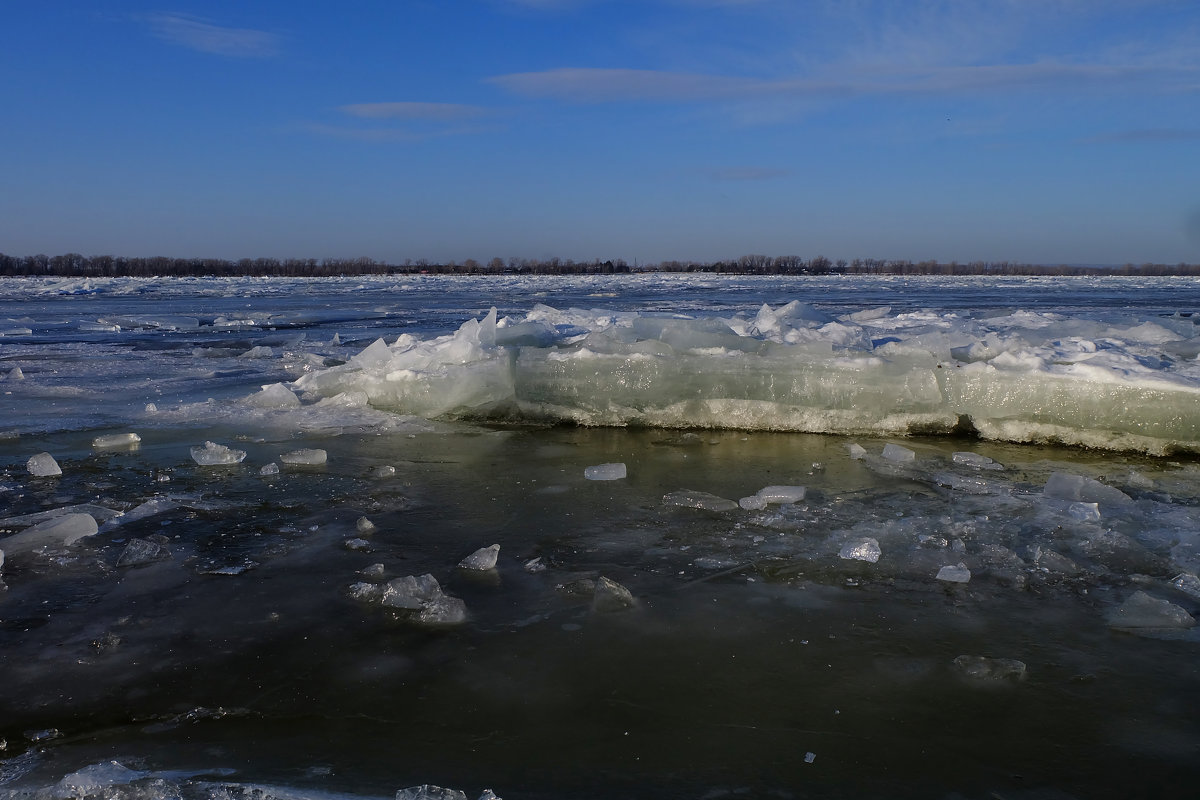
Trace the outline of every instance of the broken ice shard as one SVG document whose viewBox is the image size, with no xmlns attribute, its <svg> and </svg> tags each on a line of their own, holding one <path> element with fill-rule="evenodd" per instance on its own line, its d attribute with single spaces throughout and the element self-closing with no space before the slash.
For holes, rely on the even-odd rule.
<svg viewBox="0 0 1200 800">
<path fill-rule="evenodd" d="M 0 546 L 9 553 L 19 552 L 45 546 L 71 546 L 83 538 L 96 534 L 98 530 L 98 525 L 94 517 L 86 513 L 66 513 L 43 521 L 13 536 L 0 540 Z"/>
<path fill-rule="evenodd" d="M 395 796 L 395 800 L 469 800 L 464 792 L 433 785 L 426 784 L 399 790 Z"/>
<path fill-rule="evenodd" d="M 796 503 L 804 500 L 806 492 L 805 486 L 773 485 L 759 490 L 756 495 L 764 500 L 769 504 L 777 504 Z"/>
<path fill-rule="evenodd" d="M 276 383 L 262 387 L 260 391 L 245 398 L 244 402 L 249 405 L 261 408 L 295 408 L 300 406 L 300 401 L 296 394 L 281 383 Z"/>
<path fill-rule="evenodd" d="M 1002 469 L 1002 466 L 998 464 L 992 459 L 973 452 L 960 451 L 952 453 L 952 461 L 955 463 L 982 469 Z"/>
<path fill-rule="evenodd" d="M 1200 579 L 1194 574 L 1185 572 L 1177 575 L 1170 581 L 1172 585 L 1184 593 L 1196 599 L 1200 599 Z"/>
<path fill-rule="evenodd" d="M 445 595 L 437 581 L 432 575 L 407 576 L 389 581 L 383 588 L 378 600 L 384 606 L 418 613 L 410 619 L 428 627 L 446 627 L 460 624 L 466 621 L 467 615 L 465 603 L 461 599 Z M 359 589 L 363 595 L 372 595 L 371 590 Z"/>
<path fill-rule="evenodd" d="M 481 548 L 465 558 L 457 566 L 463 569 L 483 571 L 494 569 L 496 565 L 500 548 L 497 543 L 487 547 Z"/>
<path fill-rule="evenodd" d="M 1155 598 L 1143 591 L 1138 590 L 1108 615 L 1108 621 L 1111 627 L 1132 629 L 1151 628 L 1188 628 L 1195 625 L 1195 620 L 1185 609 L 1166 600 Z"/>
<path fill-rule="evenodd" d="M 617 480 L 627 478 L 627 469 L 625 463 L 608 463 L 586 467 L 584 471 L 584 476 L 586 480 L 602 481 Z"/>
<path fill-rule="evenodd" d="M 327 459 L 327 454 L 325 450 L 321 449 L 300 449 L 280 455 L 280 459 L 283 463 L 291 465 L 318 465 L 325 464 Z"/>
<path fill-rule="evenodd" d="M 848 453 L 851 459 L 858 460 L 863 458 L 867 453 L 866 449 L 856 443 L 851 443 L 847 445 Z"/>
<path fill-rule="evenodd" d="M 909 449 L 899 445 L 889 443 L 883 448 L 882 457 L 887 460 L 895 462 L 907 462 L 914 461 L 916 456 L 915 452 Z"/>
<path fill-rule="evenodd" d="M 866 538 L 847 543 L 841 548 L 839 555 L 842 559 L 853 560 L 859 560 L 874 563 L 878 561 L 882 553 L 878 541 L 873 538 Z"/>
<path fill-rule="evenodd" d="M 60 467 L 54 458 L 48 452 L 42 452 L 31 457 L 27 462 L 27 469 L 30 474 L 36 477 L 51 477 L 60 476 L 62 472 Z"/>
<path fill-rule="evenodd" d="M 231 465 L 239 463 L 245 459 L 246 455 L 244 451 L 234 449 L 207 440 L 203 446 L 193 446 L 190 451 L 192 459 L 200 466 L 210 466 Z"/>
<path fill-rule="evenodd" d="M 596 582 L 592 606 L 593 612 L 612 612 L 624 610 L 636 606 L 636 600 L 628 589 L 620 584 L 604 576 L 600 576 Z"/>
<path fill-rule="evenodd" d="M 698 508 L 711 511 L 726 511 L 736 509 L 738 505 L 727 499 L 708 493 L 690 490 L 680 490 L 666 494 L 663 499 L 664 505 Z"/>
<path fill-rule="evenodd" d="M 135 446 L 141 442 L 141 437 L 136 433 L 124 433 L 96 437 L 92 442 L 92 447 L 96 449 L 109 449 L 126 447 L 131 448 Z"/>
<path fill-rule="evenodd" d="M 948 565 L 941 567 L 936 576 L 937 580 L 954 583 L 966 583 L 970 581 L 971 577 L 971 572 L 964 564 L 960 563 L 956 565 Z"/>
<path fill-rule="evenodd" d="M 131 538 L 116 562 L 117 567 L 134 566 L 159 561 L 170 557 L 170 552 L 164 544 L 149 539 Z"/>
<path fill-rule="evenodd" d="M 1064 500 L 1117 505 L 1131 502 L 1131 498 L 1121 491 L 1090 478 L 1062 472 L 1055 472 L 1048 479 L 1043 490 L 1045 496 Z"/>
<path fill-rule="evenodd" d="M 368 518 L 364 516 L 359 518 L 356 522 L 355 527 L 358 532 L 364 534 L 368 534 L 376 530 L 376 525 Z"/>
</svg>

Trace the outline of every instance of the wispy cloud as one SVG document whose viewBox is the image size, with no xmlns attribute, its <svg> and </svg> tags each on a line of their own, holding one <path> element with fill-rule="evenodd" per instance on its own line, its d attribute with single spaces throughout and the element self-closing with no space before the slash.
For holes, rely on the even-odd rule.
<svg viewBox="0 0 1200 800">
<path fill-rule="evenodd" d="M 1111 89 L 1124 85 L 1152 82 L 1159 90 L 1187 88 L 1180 81 L 1195 80 L 1200 74 L 1196 69 L 1170 69 L 1133 65 L 1073 64 L 1050 62 L 895 69 L 887 73 L 860 72 L 848 77 L 767 80 L 729 76 L 633 69 L 569 68 L 494 76 L 487 81 L 515 94 L 580 103 L 745 101 L 761 98 L 907 94 L 971 93 L 1013 90 L 1096 86 Z"/>
<path fill-rule="evenodd" d="M 218 26 L 201 18 L 171 13 L 153 13 L 140 17 L 153 35 L 163 40 L 201 52 L 230 57 L 263 58 L 277 56 L 281 50 L 281 39 L 277 34 L 259 30 Z"/>
<path fill-rule="evenodd" d="M 339 110 L 351 116 L 367 119 L 390 119 L 421 120 L 443 122 L 454 122 L 480 118 L 490 113 L 488 109 L 482 107 L 461 104 L 422 102 L 378 102 L 342 105 Z"/>
</svg>

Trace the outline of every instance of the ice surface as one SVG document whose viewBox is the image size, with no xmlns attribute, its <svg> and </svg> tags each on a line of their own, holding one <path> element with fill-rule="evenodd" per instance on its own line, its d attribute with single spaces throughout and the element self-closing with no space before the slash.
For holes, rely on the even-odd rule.
<svg viewBox="0 0 1200 800">
<path fill-rule="evenodd" d="M 29 550 L 39 547 L 71 546 L 83 538 L 96 534 L 99 528 L 95 518 L 86 513 L 67 513 L 36 524 L 17 534 L 0 540 L 0 547 L 10 554 Z"/>
<path fill-rule="evenodd" d="M 263 408 L 295 408 L 300 406 L 300 398 L 291 390 L 281 383 L 275 383 L 263 387 L 260 391 L 245 398 L 244 402 L 252 406 Z"/>
<path fill-rule="evenodd" d="M 458 567 L 463 569 L 485 571 L 495 569 L 500 549 L 500 544 L 493 544 L 491 546 L 480 548 L 459 562 Z"/>
<path fill-rule="evenodd" d="M 596 581 L 592 604 L 592 611 L 603 613 L 620 611 L 634 607 L 636 603 L 634 596 L 626 587 L 604 576 L 600 576 Z"/>
<path fill-rule="evenodd" d="M 25 380 L 25 375 L 20 366 L 18 366 L 9 371 L 6 376 L 6 380 L 13 381 Z"/>
<path fill-rule="evenodd" d="M 627 469 L 625 463 L 607 463 L 586 467 L 584 471 L 584 477 L 589 480 L 600 481 L 617 480 L 627 478 Z"/>
<path fill-rule="evenodd" d="M 738 508 L 738 504 L 724 498 L 705 492 L 689 490 L 680 490 L 666 494 L 663 498 L 664 505 L 697 508 L 712 511 L 726 511 Z"/>
<path fill-rule="evenodd" d="M 465 792 L 433 785 L 426 784 L 398 790 L 395 796 L 395 800 L 469 800 Z"/>
<path fill-rule="evenodd" d="M 990 658 L 982 656 L 960 655 L 954 659 L 953 664 L 963 675 L 973 680 L 984 681 L 1000 681 L 1010 679 L 1022 680 L 1026 677 L 1027 665 L 1020 660 L 1003 658 Z"/>
<path fill-rule="evenodd" d="M 93 439 L 92 443 L 92 447 L 96 449 L 131 448 L 141 442 L 140 434 L 132 433 L 115 434 L 102 436 Z"/>
<path fill-rule="evenodd" d="M 1181 591 L 1196 599 L 1200 599 L 1200 577 L 1190 573 L 1180 573 L 1171 580 L 1171 584 Z"/>
<path fill-rule="evenodd" d="M 1003 469 L 1002 465 L 996 463 L 993 459 L 974 452 L 959 451 L 952 454 L 952 462 L 981 469 L 990 469 L 994 470 Z"/>
<path fill-rule="evenodd" d="M 1061 472 L 1055 472 L 1047 480 L 1043 492 L 1047 497 L 1091 503 L 1122 505 L 1131 502 L 1131 498 L 1119 490 L 1087 477 Z"/>
<path fill-rule="evenodd" d="M 769 485 L 757 491 L 756 496 L 762 499 L 768 504 L 796 503 L 804 500 L 807 489 L 803 486 L 779 485 Z"/>
<path fill-rule="evenodd" d="M 955 583 L 966 583 L 971 580 L 972 574 L 965 564 L 960 563 L 956 565 L 946 565 L 941 567 L 936 575 L 936 579 L 941 581 Z"/>
<path fill-rule="evenodd" d="M 327 452 L 323 449 L 300 449 L 281 454 L 280 459 L 283 463 L 291 465 L 318 465 L 325 464 L 327 460 Z"/>
<path fill-rule="evenodd" d="M 164 541 L 158 541 L 151 539 L 131 538 L 116 562 L 117 567 L 134 566 L 159 561 L 169 558 L 171 554 Z"/>
<path fill-rule="evenodd" d="M 427 627 L 447 627 L 464 623 L 467 618 L 466 606 L 462 600 L 445 594 L 436 579 L 429 573 L 419 576 L 407 576 L 391 580 L 381 588 L 370 584 L 354 584 L 350 589 L 351 595 L 361 600 L 377 602 L 386 607 L 415 613 L 410 617 L 414 622 Z"/>
<path fill-rule="evenodd" d="M 36 477 L 53 477 L 62 475 L 62 471 L 56 460 L 49 453 L 43 452 L 30 457 L 27 462 L 27 471 L 32 475 Z"/>
<path fill-rule="evenodd" d="M 359 517 L 355 524 L 356 530 L 361 534 L 368 534 L 373 532 L 378 528 L 368 517 Z"/>
<path fill-rule="evenodd" d="M 915 452 L 910 449 L 904 447 L 893 443 L 887 443 L 883 449 L 882 453 L 882 457 L 887 460 L 901 463 L 914 461 L 916 456 Z"/>
<path fill-rule="evenodd" d="M 768 507 L 768 503 L 767 499 L 756 494 L 738 499 L 738 504 L 742 509 L 749 510 L 762 510 Z"/>
<path fill-rule="evenodd" d="M 260 468 L 259 473 L 260 475 L 265 476 L 278 475 L 280 472 L 280 467 L 276 464 L 272 462 L 265 465 Z"/>
<path fill-rule="evenodd" d="M 87 766 L 62 778 L 52 792 L 52 796 L 61 800 L 98 796 L 112 787 L 129 784 L 148 775 L 149 773 L 131 770 L 115 760 Z"/>
<path fill-rule="evenodd" d="M 1085 522 L 1098 522 L 1102 518 L 1097 503 L 1074 502 L 1068 508 L 1067 512 L 1069 517 L 1075 520 Z"/>
<path fill-rule="evenodd" d="M 839 556 L 843 559 L 864 561 L 874 563 L 878 561 L 882 554 L 879 542 L 873 538 L 866 538 L 846 543 L 839 552 Z"/>
<path fill-rule="evenodd" d="M 238 464 L 245 459 L 246 455 L 245 451 L 238 450 L 207 440 L 203 446 L 195 446 L 191 448 L 191 456 L 196 463 L 202 466 L 213 466 Z"/>
<path fill-rule="evenodd" d="M 821 323 L 822 313 L 791 304 L 779 308 L 761 307 L 753 317 L 662 316 L 537 307 L 522 319 L 500 319 L 494 310 L 481 319 L 468 320 L 454 333 L 424 339 L 404 333 L 390 346 L 381 338 L 344 364 L 303 374 L 294 384 L 300 392 L 327 397 L 350 391 L 364 392 L 373 406 L 415 415 L 552 419 L 591 425 L 643 425 L 761 429 L 887 435 L 972 429 L 985 438 L 1024 442 L 1051 440 L 1094 447 L 1164 453 L 1173 449 L 1200 450 L 1200 369 L 1185 359 L 1163 357 L 1163 347 L 1183 340 L 1194 329 L 1145 320 L 1125 327 L 1032 312 L 977 318 L 931 314 L 851 314 Z"/>
<path fill-rule="evenodd" d="M 846 446 L 850 459 L 859 460 L 863 458 L 867 455 L 867 449 L 856 443 L 851 443 Z"/>
<path fill-rule="evenodd" d="M 1188 628 L 1195 625 L 1195 619 L 1183 608 L 1164 599 L 1155 598 L 1140 590 L 1135 592 L 1123 603 L 1109 614 L 1108 619 L 1110 626 L 1118 628 L 1140 629 L 1147 628 Z"/>
</svg>

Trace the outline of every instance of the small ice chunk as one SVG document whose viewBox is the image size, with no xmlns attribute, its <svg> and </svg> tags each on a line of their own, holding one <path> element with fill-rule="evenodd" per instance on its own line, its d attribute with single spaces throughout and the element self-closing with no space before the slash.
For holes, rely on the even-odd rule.
<svg viewBox="0 0 1200 800">
<path fill-rule="evenodd" d="M 698 508 L 711 511 L 726 511 L 736 509 L 738 505 L 727 499 L 708 493 L 690 490 L 680 490 L 666 494 L 663 499 L 664 505 Z"/>
<path fill-rule="evenodd" d="M 952 453 L 952 461 L 955 463 L 982 469 L 1001 469 L 1002 467 L 992 459 L 977 453 L 964 451 L 960 451 Z"/>
<path fill-rule="evenodd" d="M 891 443 L 889 443 L 883 448 L 882 457 L 887 460 L 895 462 L 910 462 L 915 460 L 916 456 L 915 452 L 905 447 Z"/>
<path fill-rule="evenodd" d="M 467 795 L 463 792 L 434 785 L 425 784 L 399 790 L 396 794 L 395 800 L 468 800 Z"/>
<path fill-rule="evenodd" d="M 974 680 L 987 681 L 997 681 L 1011 678 L 1022 681 L 1026 675 L 1027 665 L 1023 662 L 1015 659 L 991 658 L 980 656 L 960 655 L 954 659 L 953 664 L 963 675 Z"/>
<path fill-rule="evenodd" d="M 280 474 L 280 467 L 276 464 L 272 462 L 267 464 L 260 468 L 259 474 L 263 476 L 268 476 Z"/>
<path fill-rule="evenodd" d="M 360 538 L 351 538 L 343 542 L 343 546 L 347 549 L 353 551 L 369 551 L 371 548 L 371 544 L 367 540 Z"/>
<path fill-rule="evenodd" d="M 619 480 L 627 477 L 627 469 L 625 463 L 608 463 L 586 467 L 584 471 L 584 476 L 586 480 L 600 481 Z"/>
<path fill-rule="evenodd" d="M 1183 572 L 1175 577 L 1169 582 L 1179 590 L 1195 598 L 1200 599 L 1200 579 L 1195 574 Z M 0 564 L 2 564 L 2 559 L 0 559 Z"/>
<path fill-rule="evenodd" d="M 1147 628 L 1188 628 L 1195 625 L 1195 620 L 1185 609 L 1166 600 L 1152 597 L 1145 592 L 1139 590 L 1107 616 L 1111 627 L 1136 629 Z"/>
<path fill-rule="evenodd" d="M 146 404 L 144 409 L 146 413 L 156 413 L 158 410 L 157 405 L 152 402 Z"/>
<path fill-rule="evenodd" d="M 499 543 L 479 549 L 459 562 L 458 567 L 462 569 L 483 571 L 495 569 L 500 549 Z"/>
<path fill-rule="evenodd" d="M 327 454 L 325 450 L 321 449 L 301 449 L 281 454 L 280 459 L 283 463 L 291 465 L 318 465 L 325 464 L 327 459 Z"/>
<path fill-rule="evenodd" d="M 739 499 L 738 504 L 742 509 L 749 510 L 762 510 L 766 508 L 768 504 L 766 499 L 756 494 Z"/>
<path fill-rule="evenodd" d="M 775 504 L 796 503 L 804 500 L 806 492 L 805 486 L 771 485 L 759 490 L 756 495 L 764 500 L 769 504 Z"/>
<path fill-rule="evenodd" d="M 356 522 L 355 527 L 358 532 L 364 534 L 368 534 L 375 531 L 377 527 L 371 520 L 364 516 L 359 518 Z"/>
<path fill-rule="evenodd" d="M 391 580 L 383 587 L 379 602 L 388 607 L 417 612 L 412 618 L 419 624 L 431 627 L 443 627 L 457 625 L 466 621 L 467 615 L 466 605 L 461 599 L 445 595 L 437 581 L 432 575 L 426 574 L 421 576 L 408 576 Z"/>
<path fill-rule="evenodd" d="M 43 452 L 30 457 L 27 463 L 27 469 L 32 476 L 39 477 L 53 477 L 62 475 L 62 471 L 59 465 L 53 457 L 48 452 Z"/>
<path fill-rule="evenodd" d="M 1090 478 L 1062 472 L 1055 472 L 1048 479 L 1043 490 L 1045 496 L 1057 499 L 1106 504 L 1123 504 L 1131 502 L 1131 498 L 1121 491 Z"/>
<path fill-rule="evenodd" d="M 851 443 L 847 445 L 847 450 L 850 458 L 856 460 L 864 458 L 867 454 L 867 450 L 857 443 Z"/>
<path fill-rule="evenodd" d="M 122 793 L 113 791 L 111 787 L 127 785 L 148 775 L 149 773 L 132 770 L 113 760 L 87 766 L 62 778 L 52 792 L 52 797 L 72 798 L 108 795 L 118 796 Z"/>
<path fill-rule="evenodd" d="M 92 442 L 93 449 L 107 449 L 127 447 L 133 447 L 137 445 L 141 442 L 140 434 L 132 433 L 115 434 L 97 437 Z"/>
<path fill-rule="evenodd" d="M 1074 502 L 1069 507 L 1067 513 L 1070 518 L 1078 521 L 1089 522 L 1097 522 L 1102 518 L 1097 503 Z"/>
<path fill-rule="evenodd" d="M 276 383 L 264 386 L 260 391 L 245 398 L 244 402 L 249 405 L 261 408 L 295 408 L 300 406 L 300 399 L 295 393 L 282 383 Z"/>
<path fill-rule="evenodd" d="M 164 544 L 149 539 L 131 538 L 126 545 L 116 563 L 117 567 L 133 566 L 156 562 L 170 557 L 170 551 Z"/>
<path fill-rule="evenodd" d="M 238 450 L 207 440 L 203 446 L 195 446 L 190 449 L 191 456 L 198 465 L 205 466 L 233 465 L 239 463 L 245 459 L 246 455 L 245 451 Z"/>
<path fill-rule="evenodd" d="M 878 561 L 882 553 L 880 546 L 877 540 L 873 538 L 865 538 L 846 543 L 841 549 L 839 555 L 842 559 L 853 560 L 859 560 L 874 563 Z"/>
<path fill-rule="evenodd" d="M 544 572 L 547 568 L 541 557 L 536 557 L 525 562 L 524 567 L 525 571 L 532 573 Z"/>
<path fill-rule="evenodd" d="M 372 477 L 379 479 L 393 477 L 396 473 L 395 467 L 390 465 L 382 465 L 374 468 L 371 472 Z"/>
<path fill-rule="evenodd" d="M 810 751 L 805 753 L 804 759 L 805 763 L 809 764 L 814 763 L 816 758 L 816 754 Z"/>
<path fill-rule="evenodd" d="M 370 603 L 381 602 L 387 588 L 368 582 L 356 582 L 349 587 L 348 591 L 351 598 L 357 601 Z"/>
<path fill-rule="evenodd" d="M 259 345 L 251 348 L 240 355 L 239 358 L 254 359 L 271 358 L 274 354 L 273 349 L 269 346 L 263 346 Z"/>
<path fill-rule="evenodd" d="M 446 627 L 459 625 L 467 621 L 467 612 L 465 602 L 458 598 L 443 594 L 423 604 L 416 617 L 416 622 L 427 627 Z"/>
<path fill-rule="evenodd" d="M 479 800 L 503 800 L 498 796 L 489 788 L 483 791 L 478 799 Z"/>
<path fill-rule="evenodd" d="M 16 366 L 7 375 L 7 380 L 16 381 L 24 380 L 25 376 L 20 366 Z"/>
<path fill-rule="evenodd" d="M 369 579 L 380 579 L 384 577 L 386 573 L 386 569 L 384 563 L 374 563 L 360 570 L 360 574 Z"/>
<path fill-rule="evenodd" d="M 940 568 L 936 576 L 937 580 L 954 583 L 968 583 L 971 578 L 971 572 L 964 564 L 960 563 L 956 565 L 947 565 Z"/>
<path fill-rule="evenodd" d="M 592 610 L 598 613 L 621 611 L 636 606 L 636 600 L 628 589 L 620 584 L 604 576 L 600 576 L 596 582 L 592 605 Z"/>
</svg>

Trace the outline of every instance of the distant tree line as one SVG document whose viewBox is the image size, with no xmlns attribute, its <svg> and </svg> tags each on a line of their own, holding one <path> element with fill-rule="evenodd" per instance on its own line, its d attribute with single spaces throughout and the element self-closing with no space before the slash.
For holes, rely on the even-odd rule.
<svg viewBox="0 0 1200 800">
<path fill-rule="evenodd" d="M 287 259 L 263 258 L 234 260 L 199 258 L 84 256 L 79 254 L 15 256 L 0 254 L 0 276 L 122 277 L 127 276 L 216 276 L 311 277 L 406 274 L 617 274 L 635 272 L 707 273 L 758 275 L 995 275 L 1032 276 L 1140 275 L 1145 276 L 1200 275 L 1200 264 L 1127 264 L 1120 266 L 1051 265 L 996 261 L 950 262 L 871 259 L 833 260 L 821 255 L 809 259 L 793 256 L 744 255 L 736 259 L 710 262 L 686 261 L 664 261 L 657 264 L 628 264 L 624 259 L 580 261 L 569 259 L 493 258 L 484 264 L 472 259 L 442 263 L 408 259 L 400 264 L 376 261 L 365 257 L 350 259 Z"/>
</svg>

